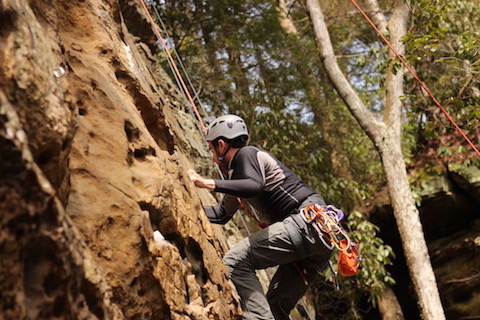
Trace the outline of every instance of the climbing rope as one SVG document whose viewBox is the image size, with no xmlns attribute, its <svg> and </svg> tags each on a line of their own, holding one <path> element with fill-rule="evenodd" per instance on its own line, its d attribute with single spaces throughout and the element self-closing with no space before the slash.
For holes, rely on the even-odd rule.
<svg viewBox="0 0 480 320">
<path fill-rule="evenodd" d="M 269 224 L 264 222 L 260 221 L 255 214 L 250 211 L 245 205 L 240 198 L 237 198 L 237 200 L 242 208 L 250 217 L 256 221 L 258 226 L 263 229 L 263 228 L 268 227 Z"/>
<path fill-rule="evenodd" d="M 191 106 L 194 111 L 197 118 L 201 125 L 202 130 L 204 135 L 206 133 L 206 127 L 201 117 L 194 101 L 185 83 L 181 74 L 178 69 L 176 64 L 172 56 L 169 51 L 164 39 L 161 34 L 158 26 L 153 19 L 150 13 L 144 0 L 139 0 L 144 8 L 153 30 L 157 38 L 164 50 L 170 63 L 173 68 L 175 76 L 181 84 L 181 87 L 186 95 Z"/>
<path fill-rule="evenodd" d="M 431 92 L 424 82 L 423 82 L 393 46 L 377 27 L 355 0 L 351 0 L 352 3 L 363 16 L 381 38 L 387 45 L 425 91 L 453 125 L 477 154 L 480 155 L 480 151 L 476 147 L 451 116 Z M 200 115 L 192 97 L 188 89 L 164 40 L 157 25 L 154 21 L 146 5 L 144 0 L 139 0 L 144 8 L 153 30 L 158 40 L 167 56 L 170 66 L 174 72 L 174 75 L 187 98 L 201 126 L 203 133 L 206 134 L 206 127 Z M 159 20 L 164 28 L 165 30 L 165 27 L 154 5 L 155 11 Z M 182 70 L 188 75 L 182 63 Z M 194 88 L 189 78 L 188 79 L 189 83 L 192 88 Z M 174 50 L 178 58 L 178 53 Z M 199 96 L 195 91 L 197 97 Z"/>
<path fill-rule="evenodd" d="M 193 100 L 197 101 L 201 109 L 204 114 L 207 114 L 202 102 L 199 98 L 199 94 L 195 88 L 187 71 L 178 52 L 175 47 L 174 45 L 172 49 L 174 53 L 176 58 L 191 89 L 194 95 Z M 168 33 L 167 29 L 160 14 L 157 9 L 157 6 L 153 5 L 153 8 L 157 18 L 161 25 L 166 39 L 171 43 L 173 43 L 173 41 L 170 37 Z M 171 64 L 170 60 L 167 60 L 173 73 L 173 68 Z M 165 51 L 165 48 L 162 49 Z"/>
<path fill-rule="evenodd" d="M 374 22 L 370 19 L 363 9 L 359 6 L 355 0 L 351 0 L 352 3 L 359 11 L 373 28 L 376 32 L 387 45 L 420 85 L 444 114 L 447 118 L 454 126 L 457 130 L 463 137 L 478 155 L 480 155 L 480 151 L 477 149 L 473 143 L 467 136 L 450 115 L 435 97 L 424 83 L 407 63 L 403 58 L 388 40 L 377 27 Z"/>
</svg>

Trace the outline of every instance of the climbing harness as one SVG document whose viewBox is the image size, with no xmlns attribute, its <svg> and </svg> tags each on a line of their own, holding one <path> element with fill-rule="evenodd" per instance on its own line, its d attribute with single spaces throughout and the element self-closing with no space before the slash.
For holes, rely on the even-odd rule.
<svg viewBox="0 0 480 320">
<path fill-rule="evenodd" d="M 357 274 L 362 257 L 359 251 L 359 243 L 352 241 L 345 229 L 341 226 L 340 222 L 344 217 L 343 211 L 330 204 L 324 210 L 319 204 L 313 204 L 300 209 L 300 214 L 306 223 L 311 225 L 317 233 L 318 237 L 329 250 L 337 249 L 338 253 L 337 262 L 337 267 L 338 273 L 344 276 L 353 276 Z M 239 197 L 237 198 L 243 210 L 251 217 L 255 220 L 260 228 L 266 228 L 269 224 L 260 221 L 244 204 Z M 334 271 L 330 259 L 328 262 L 332 273 L 333 283 L 336 290 L 339 290 L 339 283 L 336 276 L 337 272 Z M 305 284 L 308 285 L 308 281 L 303 271 L 297 263 L 293 262 L 294 267 L 295 267 Z"/>
</svg>

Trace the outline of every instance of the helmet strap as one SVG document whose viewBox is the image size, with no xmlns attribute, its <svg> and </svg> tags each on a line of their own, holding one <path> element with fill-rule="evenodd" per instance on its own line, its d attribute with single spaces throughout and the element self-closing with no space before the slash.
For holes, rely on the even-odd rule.
<svg viewBox="0 0 480 320">
<path fill-rule="evenodd" d="M 225 160 L 225 156 L 230 149 L 231 147 L 229 143 L 228 146 L 224 153 L 221 155 L 219 155 L 219 152 L 218 152 L 216 147 L 214 145 L 214 150 L 220 163 L 220 168 L 225 178 L 228 178 L 228 165 Z"/>
</svg>

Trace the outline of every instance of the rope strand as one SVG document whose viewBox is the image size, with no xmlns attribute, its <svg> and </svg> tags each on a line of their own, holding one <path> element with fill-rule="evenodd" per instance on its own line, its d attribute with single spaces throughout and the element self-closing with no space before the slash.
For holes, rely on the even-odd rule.
<svg viewBox="0 0 480 320">
<path fill-rule="evenodd" d="M 167 46 L 161 34 L 157 25 L 154 21 L 146 5 L 144 0 L 140 0 L 143 7 L 152 26 L 152 28 L 158 40 L 161 44 L 165 51 L 170 62 L 174 69 L 175 73 L 178 78 L 185 93 L 194 111 L 197 118 L 201 125 L 203 133 L 206 134 L 206 128 L 201 116 L 200 115 L 191 95 L 182 77 L 172 56 L 169 51 Z"/>
<path fill-rule="evenodd" d="M 411 74 L 419 84 L 427 93 L 434 102 L 441 110 L 447 118 L 454 126 L 457 130 L 463 137 L 478 155 L 480 155 L 480 152 L 473 143 L 458 125 L 450 115 L 435 97 L 429 89 L 412 69 L 398 52 L 388 40 L 381 32 L 374 23 L 357 3 L 355 0 L 351 0 L 352 3 L 359 11 L 365 18 L 381 38 L 387 45 Z"/>
<path fill-rule="evenodd" d="M 194 95 L 194 99 L 192 100 L 197 100 L 199 105 L 201 109 L 204 114 L 207 114 L 202 102 L 199 97 L 199 94 L 195 88 L 185 67 L 179 54 L 175 47 L 172 48 L 172 49 L 179 64 Z M 157 18 L 159 21 L 162 27 L 163 31 L 166 36 L 167 40 L 171 40 L 171 38 L 169 37 L 167 29 L 158 11 L 156 6 L 153 6 L 153 8 Z"/>
</svg>

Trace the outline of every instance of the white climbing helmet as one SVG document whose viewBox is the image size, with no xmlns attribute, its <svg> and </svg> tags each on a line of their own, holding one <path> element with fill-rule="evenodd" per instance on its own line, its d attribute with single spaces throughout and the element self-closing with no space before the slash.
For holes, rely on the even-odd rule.
<svg viewBox="0 0 480 320">
<path fill-rule="evenodd" d="M 221 137 L 231 140 L 245 135 L 248 139 L 249 134 L 244 120 L 240 117 L 235 115 L 229 114 L 217 118 L 207 127 L 206 141 L 213 141 L 218 138 Z"/>
</svg>

